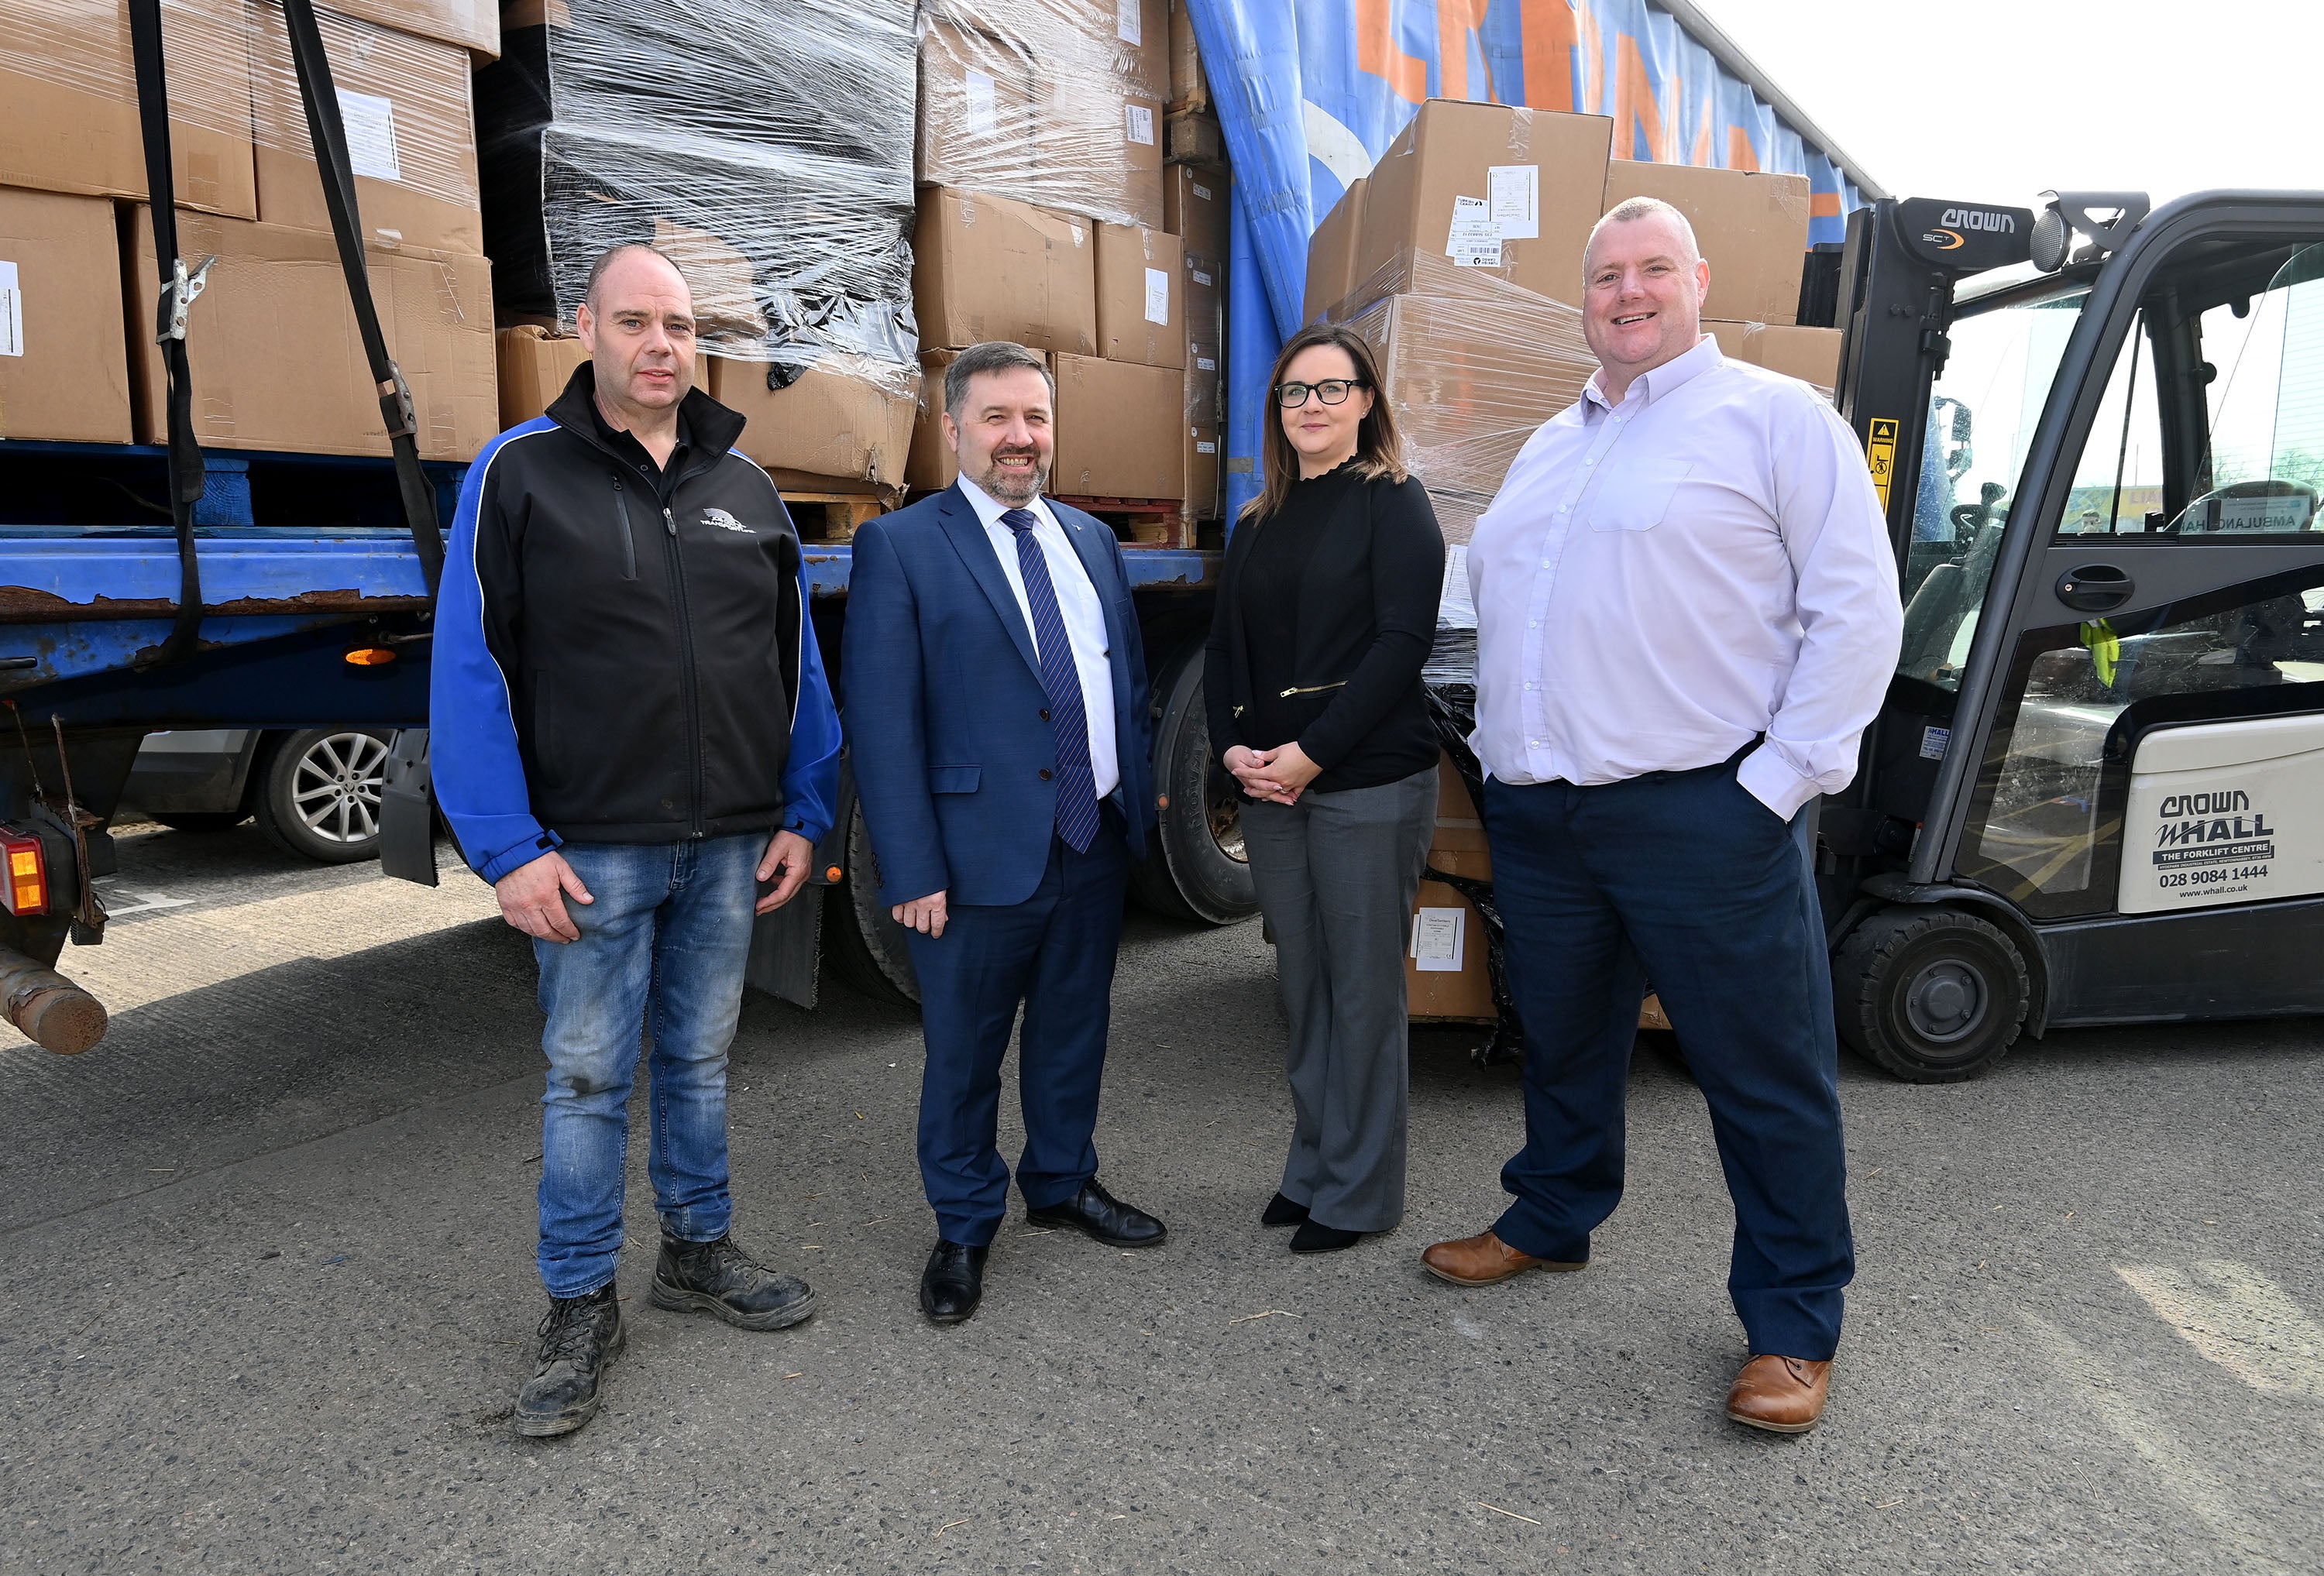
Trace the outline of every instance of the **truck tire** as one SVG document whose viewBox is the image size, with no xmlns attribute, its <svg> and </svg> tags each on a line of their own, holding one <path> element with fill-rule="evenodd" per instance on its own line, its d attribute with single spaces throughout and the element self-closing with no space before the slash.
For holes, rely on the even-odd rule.
<svg viewBox="0 0 2324 1576">
<path fill-rule="evenodd" d="M 1240 828 L 1240 798 L 1233 779 L 1213 760 L 1203 697 L 1204 651 L 1196 643 L 1174 661 L 1155 691 L 1164 698 L 1155 746 L 1156 790 L 1160 799 L 1157 844 L 1131 871 L 1131 892 L 1144 906 L 1166 917 L 1220 926 L 1239 922 L 1257 912 L 1258 904 Z"/>
<path fill-rule="evenodd" d="M 350 863 L 378 857 L 381 802 L 390 738 L 384 731 L 343 728 L 299 730 L 271 740 L 256 769 L 258 786 L 253 798 L 256 821 L 265 837 L 287 852 L 322 863 Z"/>
<path fill-rule="evenodd" d="M 844 982 L 874 1000 L 895 1006 L 916 1007 L 920 998 L 904 930 L 879 899 L 876 869 L 861 803 L 849 795 L 850 811 L 844 850 L 842 876 L 825 906 L 827 947 L 835 975 Z"/>
<path fill-rule="evenodd" d="M 1846 938 L 1833 962 L 1836 1017 L 1840 1037 L 1858 1053 L 1901 1080 L 1918 1083 L 1958 1082 L 1980 1075 L 1999 1062 L 2020 1036 L 2032 993 L 2027 964 L 2008 935 L 1981 918 L 1950 908 L 1894 908 L 1871 915 Z"/>
</svg>

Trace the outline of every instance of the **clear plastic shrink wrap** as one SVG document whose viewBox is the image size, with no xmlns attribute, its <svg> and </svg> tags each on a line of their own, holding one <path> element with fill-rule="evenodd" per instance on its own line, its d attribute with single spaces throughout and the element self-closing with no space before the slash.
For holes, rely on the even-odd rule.
<svg viewBox="0 0 2324 1576">
<path fill-rule="evenodd" d="M 0 4 L 0 185 L 98 196 L 136 198 L 145 196 L 145 176 L 126 8 L 121 0 L 6 0 Z M 173 182 L 180 204 L 243 218 L 255 217 L 248 23 L 243 0 L 162 0 L 161 12 L 171 122 Z"/>
<path fill-rule="evenodd" d="M 1586 344 L 1578 309 L 1426 251 L 1406 249 L 1389 260 L 1353 290 L 1334 314 L 1366 339 L 1379 361 L 1383 389 L 1398 425 L 1408 467 L 1428 490 L 1448 543 L 1465 544 L 1525 442 L 1540 425 L 1575 401 L 1597 364 Z"/>
<path fill-rule="evenodd" d="M 1163 114 L 1170 85 L 1167 0 L 923 0 L 918 16 L 920 116 L 918 176 L 922 184 L 964 188 L 1117 223 L 1159 227 L 1163 225 Z"/>
<path fill-rule="evenodd" d="M 908 235 L 913 216 L 915 47 L 911 0 L 552 0 L 504 12 L 502 60 L 475 76 L 486 238 L 503 318 L 550 317 L 569 331 L 593 259 L 612 244 L 644 241 L 671 253 L 690 276 L 706 352 L 773 364 L 777 384 L 834 358 L 908 396 L 918 379 Z"/>
</svg>

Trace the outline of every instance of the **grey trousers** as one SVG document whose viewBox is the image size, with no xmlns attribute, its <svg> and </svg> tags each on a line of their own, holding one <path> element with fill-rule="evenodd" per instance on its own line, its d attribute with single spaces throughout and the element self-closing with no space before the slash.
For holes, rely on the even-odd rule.
<svg viewBox="0 0 2324 1576">
<path fill-rule="evenodd" d="M 1259 899 L 1276 943 L 1279 983 L 1289 1026 L 1286 1066 L 1296 1123 L 1280 1190 L 1323 1225 L 1351 1231 L 1383 1231 L 1401 1222 L 1405 1205 L 1408 1077 L 1407 1003 L 1404 965 L 1410 918 L 1435 818 L 1438 770 L 1433 766 L 1406 779 L 1374 788 L 1304 795 L 1295 806 L 1243 801 L 1241 823 Z"/>
</svg>

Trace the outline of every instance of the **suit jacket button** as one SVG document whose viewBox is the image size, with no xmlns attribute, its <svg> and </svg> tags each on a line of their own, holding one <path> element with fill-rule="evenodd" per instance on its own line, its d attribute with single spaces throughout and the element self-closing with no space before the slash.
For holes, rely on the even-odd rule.
<svg viewBox="0 0 2324 1576">
<path fill-rule="evenodd" d="M 1038 713 L 1040 720 L 1047 722 L 1050 720 L 1051 714 L 1048 708 L 1041 708 Z"/>
<path fill-rule="evenodd" d="M 1041 780 L 1047 781 L 1052 779 L 1053 774 L 1051 769 L 1039 769 L 1038 775 Z"/>
</svg>

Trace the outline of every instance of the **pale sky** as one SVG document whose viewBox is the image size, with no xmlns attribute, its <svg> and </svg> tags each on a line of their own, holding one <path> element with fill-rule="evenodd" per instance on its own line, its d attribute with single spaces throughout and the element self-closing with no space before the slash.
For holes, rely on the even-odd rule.
<svg viewBox="0 0 2324 1576">
<path fill-rule="evenodd" d="M 2033 207 L 2043 189 L 2144 189 L 2155 198 L 2212 187 L 2324 188 L 2324 4 L 2317 0 L 2216 0 L 2196 4 L 2121 0 L 1697 0 L 1700 6 L 1857 162 L 1894 194 Z"/>
</svg>

